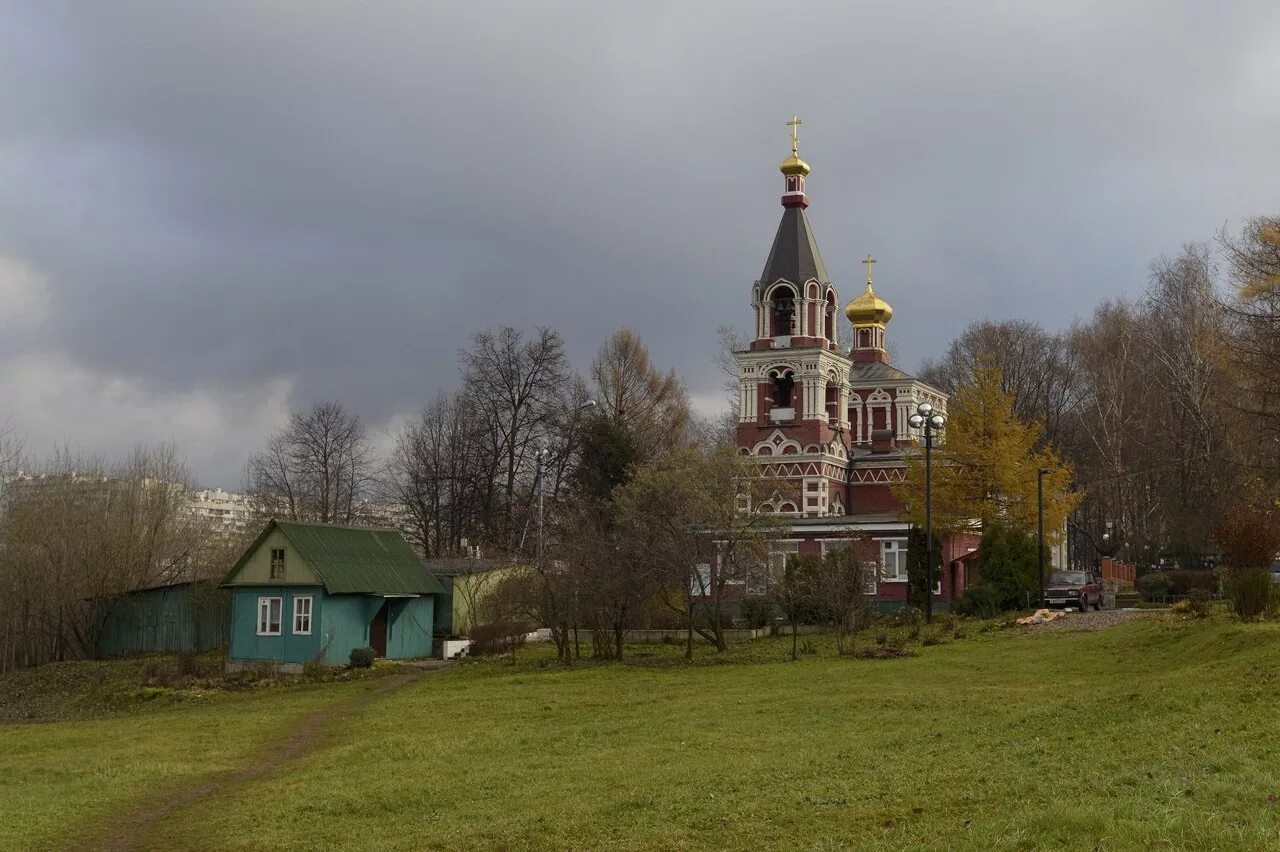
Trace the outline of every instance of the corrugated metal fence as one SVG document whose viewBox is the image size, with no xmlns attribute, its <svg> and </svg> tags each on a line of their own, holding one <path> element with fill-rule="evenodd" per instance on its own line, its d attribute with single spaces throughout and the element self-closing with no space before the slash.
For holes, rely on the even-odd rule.
<svg viewBox="0 0 1280 852">
<path fill-rule="evenodd" d="M 230 592 L 207 584 L 185 583 L 176 585 L 137 591 L 114 598 L 109 604 L 97 645 L 97 656 L 110 657 L 153 652 L 202 652 L 226 647 L 230 612 Z"/>
</svg>

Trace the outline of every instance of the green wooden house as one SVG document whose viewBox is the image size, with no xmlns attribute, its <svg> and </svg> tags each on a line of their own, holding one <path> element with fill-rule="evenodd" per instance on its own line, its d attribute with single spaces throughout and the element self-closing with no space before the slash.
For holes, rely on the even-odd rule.
<svg viewBox="0 0 1280 852">
<path fill-rule="evenodd" d="M 228 652 L 229 667 L 233 669 L 264 661 L 274 662 L 286 670 L 299 670 L 308 662 L 336 665 L 347 664 L 352 648 L 372 646 L 377 656 L 393 659 L 428 657 L 432 652 L 434 597 L 445 591 L 398 531 L 272 520 L 231 570 L 223 584 L 232 594 Z"/>
</svg>

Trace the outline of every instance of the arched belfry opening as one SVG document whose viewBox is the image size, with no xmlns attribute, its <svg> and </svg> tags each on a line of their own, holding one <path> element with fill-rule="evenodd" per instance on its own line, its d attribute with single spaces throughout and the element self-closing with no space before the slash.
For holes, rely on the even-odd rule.
<svg viewBox="0 0 1280 852">
<path fill-rule="evenodd" d="M 782 367 L 770 370 L 768 376 L 770 380 L 770 408 L 793 408 L 795 400 L 795 391 L 794 372 L 789 368 Z"/>
<path fill-rule="evenodd" d="M 796 292 L 790 285 L 782 284 L 773 289 L 771 296 L 770 334 L 775 337 L 788 336 L 793 334 L 796 306 Z"/>
</svg>

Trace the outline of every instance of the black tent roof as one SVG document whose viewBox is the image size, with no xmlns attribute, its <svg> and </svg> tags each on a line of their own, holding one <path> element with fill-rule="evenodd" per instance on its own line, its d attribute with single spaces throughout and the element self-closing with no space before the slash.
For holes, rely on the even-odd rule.
<svg viewBox="0 0 1280 852">
<path fill-rule="evenodd" d="M 773 245 L 760 280 L 763 284 L 768 285 L 782 278 L 799 286 L 812 279 L 825 283 L 829 282 L 828 274 L 820 254 L 804 209 L 798 206 L 785 208 Z"/>
</svg>

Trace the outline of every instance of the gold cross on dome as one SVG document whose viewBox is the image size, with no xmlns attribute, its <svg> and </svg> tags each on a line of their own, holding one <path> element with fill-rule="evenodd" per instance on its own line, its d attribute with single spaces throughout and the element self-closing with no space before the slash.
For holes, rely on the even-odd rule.
<svg viewBox="0 0 1280 852">
<path fill-rule="evenodd" d="M 867 282 L 869 286 L 872 284 L 872 265 L 878 261 L 869 254 L 863 262 L 867 268 Z"/>
<path fill-rule="evenodd" d="M 797 155 L 798 151 L 798 127 L 805 123 L 793 114 L 793 118 L 786 124 L 791 128 L 792 148 L 793 155 Z"/>
</svg>

